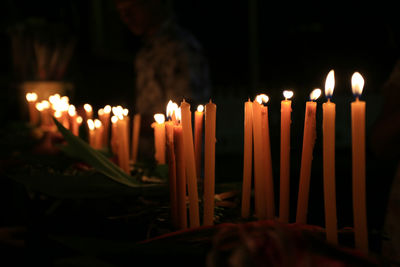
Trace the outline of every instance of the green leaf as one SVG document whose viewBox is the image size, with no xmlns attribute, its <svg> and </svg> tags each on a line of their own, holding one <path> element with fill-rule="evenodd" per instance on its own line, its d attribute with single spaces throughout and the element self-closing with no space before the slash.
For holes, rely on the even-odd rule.
<svg viewBox="0 0 400 267">
<path fill-rule="evenodd" d="M 141 184 L 138 180 L 124 172 L 121 168 L 112 162 L 105 156 L 100 152 L 99 152 L 94 149 L 88 144 L 83 140 L 75 136 L 54 118 L 53 119 L 60 132 L 61 132 L 68 144 L 61 149 L 70 156 L 77 158 L 85 162 L 101 173 L 117 182 L 131 187 L 144 186 L 154 186 Z"/>
<path fill-rule="evenodd" d="M 13 173 L 8 173 L 11 178 L 24 185 L 31 190 L 45 194 L 49 196 L 60 198 L 99 198 L 120 196 L 145 195 L 158 195 L 165 190 L 165 185 L 154 185 L 149 188 L 147 184 L 136 185 L 133 187 L 129 187 L 110 179 L 101 173 L 90 171 L 80 172 L 74 175 L 66 175 L 62 173 L 50 173 L 45 169 L 41 170 L 30 167 L 23 168 Z"/>
</svg>

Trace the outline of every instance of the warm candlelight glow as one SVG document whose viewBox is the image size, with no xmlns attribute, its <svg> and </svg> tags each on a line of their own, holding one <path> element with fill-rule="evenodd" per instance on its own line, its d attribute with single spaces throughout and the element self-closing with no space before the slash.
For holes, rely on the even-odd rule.
<svg viewBox="0 0 400 267">
<path fill-rule="evenodd" d="M 98 115 L 101 116 L 105 115 L 104 114 L 104 109 L 102 108 L 101 107 L 98 111 Z"/>
<path fill-rule="evenodd" d="M 86 112 L 92 112 L 92 106 L 89 104 L 84 104 L 84 108 Z"/>
<path fill-rule="evenodd" d="M 111 117 L 111 121 L 113 124 L 117 122 L 118 121 L 118 117 L 114 115 L 114 116 Z"/>
<path fill-rule="evenodd" d="M 129 112 L 130 111 L 126 108 L 124 109 L 123 109 L 122 113 L 124 116 L 128 116 Z"/>
<path fill-rule="evenodd" d="M 176 119 L 178 122 L 181 121 L 181 108 L 177 108 L 175 111 L 175 115 Z"/>
<path fill-rule="evenodd" d="M 80 124 L 83 122 L 83 118 L 80 116 L 79 115 L 76 119 L 76 121 L 79 125 Z"/>
<path fill-rule="evenodd" d="M 53 94 L 55 95 L 51 95 L 49 98 L 50 103 L 54 105 L 55 103 L 59 102 L 61 98 L 59 94 Z"/>
<path fill-rule="evenodd" d="M 102 125 L 101 121 L 97 119 L 95 119 L 94 122 L 94 127 L 96 128 L 100 128 Z"/>
<path fill-rule="evenodd" d="M 64 103 L 69 103 L 69 99 L 68 96 L 64 96 L 62 97 L 61 97 L 60 101 Z"/>
<path fill-rule="evenodd" d="M 62 116 L 62 112 L 58 110 L 56 110 L 54 114 L 55 117 L 57 118 L 61 118 Z"/>
<path fill-rule="evenodd" d="M 72 117 L 76 115 L 76 109 L 74 105 L 69 105 L 68 110 L 69 117 L 70 116 Z"/>
<path fill-rule="evenodd" d="M 44 107 L 43 109 L 43 106 L 41 102 L 38 103 L 37 102 L 35 106 L 38 111 L 43 111 Z"/>
<path fill-rule="evenodd" d="M 104 110 L 105 115 L 106 114 L 109 114 L 111 111 L 111 106 L 110 105 L 106 105 L 103 110 Z"/>
<path fill-rule="evenodd" d="M 362 94 L 362 92 L 364 85 L 364 80 L 360 73 L 356 72 L 352 75 L 351 81 L 352 87 L 352 91 L 355 96 L 358 97 Z"/>
<path fill-rule="evenodd" d="M 159 124 L 161 124 L 165 122 L 165 118 L 164 114 L 158 113 L 154 115 L 154 117 L 155 121 Z"/>
<path fill-rule="evenodd" d="M 94 130 L 95 129 L 95 125 L 93 120 L 92 119 L 88 119 L 90 120 L 87 120 L 87 123 L 90 130 Z"/>
<path fill-rule="evenodd" d="M 284 89 L 283 94 L 286 100 L 292 98 L 294 93 L 292 93 L 294 92 L 289 90 L 285 90 Z"/>
<path fill-rule="evenodd" d="M 325 94 L 327 98 L 331 98 L 332 97 L 335 84 L 334 71 L 335 70 L 331 70 L 328 74 L 326 79 L 325 86 Z"/>
<path fill-rule="evenodd" d="M 314 101 L 317 100 L 320 96 L 322 92 L 321 89 L 317 88 L 313 90 L 310 94 L 310 100 Z"/>
<path fill-rule="evenodd" d="M 115 106 L 117 107 L 112 107 L 112 111 L 114 115 L 118 117 L 122 117 L 123 115 L 123 111 L 124 113 L 122 106 Z"/>
<path fill-rule="evenodd" d="M 176 115 L 176 110 L 178 109 L 178 105 L 174 102 L 173 102 L 170 100 L 167 105 L 166 112 L 167 118 L 172 118 L 175 113 Z"/>
<path fill-rule="evenodd" d="M 262 103 L 266 104 L 269 100 L 269 97 L 268 96 L 264 94 L 261 94 L 256 96 L 256 101 L 260 104 L 264 104 Z"/>
<path fill-rule="evenodd" d="M 36 101 L 38 97 L 36 93 L 32 92 L 34 93 L 28 93 L 26 94 L 26 98 L 28 102 L 32 102 Z"/>
<path fill-rule="evenodd" d="M 203 112 L 204 110 L 204 106 L 202 105 L 198 105 L 197 110 L 199 112 Z"/>
<path fill-rule="evenodd" d="M 43 109 L 48 109 L 50 107 L 50 103 L 46 100 L 44 100 L 41 102 Z"/>
</svg>

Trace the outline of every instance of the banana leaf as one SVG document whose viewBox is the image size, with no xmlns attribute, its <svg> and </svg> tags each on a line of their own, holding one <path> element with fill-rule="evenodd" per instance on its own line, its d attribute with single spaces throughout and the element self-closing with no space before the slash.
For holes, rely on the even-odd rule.
<svg viewBox="0 0 400 267">
<path fill-rule="evenodd" d="M 85 162 L 90 165 L 99 172 L 103 174 L 107 177 L 117 182 L 125 185 L 131 187 L 147 187 L 156 186 L 153 184 L 144 184 L 134 177 L 126 173 L 118 166 L 111 161 L 104 155 L 100 152 L 94 149 L 88 144 L 83 140 L 75 136 L 60 123 L 54 118 L 53 119 L 56 125 L 66 141 L 67 145 L 60 147 L 64 152 L 70 156 L 81 160 Z"/>
<path fill-rule="evenodd" d="M 101 173 L 94 171 L 79 172 L 73 175 L 70 175 L 62 173 L 51 173 L 44 169 L 39 169 L 29 166 L 9 174 L 10 177 L 32 191 L 39 192 L 52 197 L 61 198 L 102 198 L 118 196 L 118 197 L 138 195 L 138 194 L 147 196 L 160 195 L 164 190 L 166 193 L 166 186 L 163 184 L 156 185 L 148 184 L 138 184 L 132 187 L 115 181 L 106 176 Z"/>
</svg>

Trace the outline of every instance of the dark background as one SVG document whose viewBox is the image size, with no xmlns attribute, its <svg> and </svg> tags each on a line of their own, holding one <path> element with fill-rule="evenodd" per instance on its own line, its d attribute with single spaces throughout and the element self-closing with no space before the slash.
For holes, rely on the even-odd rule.
<svg viewBox="0 0 400 267">
<path fill-rule="evenodd" d="M 279 142 L 280 104 L 282 90 L 291 88 L 294 92 L 292 121 L 292 206 L 296 205 L 304 116 L 304 106 L 310 92 L 317 87 L 323 89 L 326 76 L 331 69 L 335 69 L 336 85 L 333 100 L 337 105 L 337 194 L 339 227 L 352 225 L 351 183 L 350 104 L 353 99 L 351 92 L 350 78 L 354 71 L 359 71 L 365 79 L 365 87 L 362 99 L 367 100 L 367 137 L 381 109 L 382 101 L 381 89 L 399 56 L 400 42 L 399 22 L 393 6 L 383 1 L 371 3 L 349 1 L 344 4 L 333 1 L 322 4 L 282 1 L 217 1 L 213 0 L 193 1 L 175 0 L 174 7 L 178 22 L 196 36 L 203 46 L 209 62 L 212 85 L 212 99 L 217 105 L 217 181 L 240 181 L 242 173 L 243 121 L 243 102 L 261 92 L 267 93 L 270 97 L 270 124 L 275 183 L 278 187 L 279 167 Z M 140 46 L 140 39 L 134 36 L 122 22 L 112 0 L 13 1 L 1 1 L 0 32 L 0 55 L 1 120 L 6 121 L 26 119 L 26 115 L 16 112 L 18 101 L 17 84 L 24 81 L 13 70 L 9 30 L 17 24 L 33 18 L 40 19 L 51 25 L 62 25 L 68 34 L 77 37 L 77 45 L 63 80 L 73 83 L 75 89 L 70 101 L 77 105 L 89 102 L 96 107 L 121 104 L 132 108 L 134 83 L 133 59 Z M 371 229 L 380 232 L 386 207 L 386 202 L 395 164 L 376 157 L 368 148 L 367 160 L 368 166 L 367 172 L 369 219 Z M 321 136 L 321 103 L 325 101 L 323 96 L 318 102 L 318 133 L 314 156 L 310 203 L 310 223 L 323 223 Z"/>
</svg>

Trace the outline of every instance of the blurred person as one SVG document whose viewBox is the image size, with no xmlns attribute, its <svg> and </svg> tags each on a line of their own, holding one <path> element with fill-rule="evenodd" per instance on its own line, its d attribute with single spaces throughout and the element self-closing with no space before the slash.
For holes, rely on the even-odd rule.
<svg viewBox="0 0 400 267">
<path fill-rule="evenodd" d="M 208 65 L 201 46 L 194 36 L 177 24 L 172 8 L 172 1 L 168 0 L 115 0 L 116 6 L 124 23 L 128 26 L 132 33 L 142 38 L 142 46 L 136 56 L 134 63 L 136 79 L 134 112 L 142 114 L 142 122 L 139 152 L 141 154 L 149 150 L 151 143 L 150 137 L 152 133 L 151 124 L 154 120 L 153 115 L 157 113 L 165 113 L 167 103 L 170 99 L 179 105 L 183 98 L 193 105 L 208 101 L 210 96 L 210 83 Z M 150 152 L 147 156 L 153 156 Z"/>
</svg>

